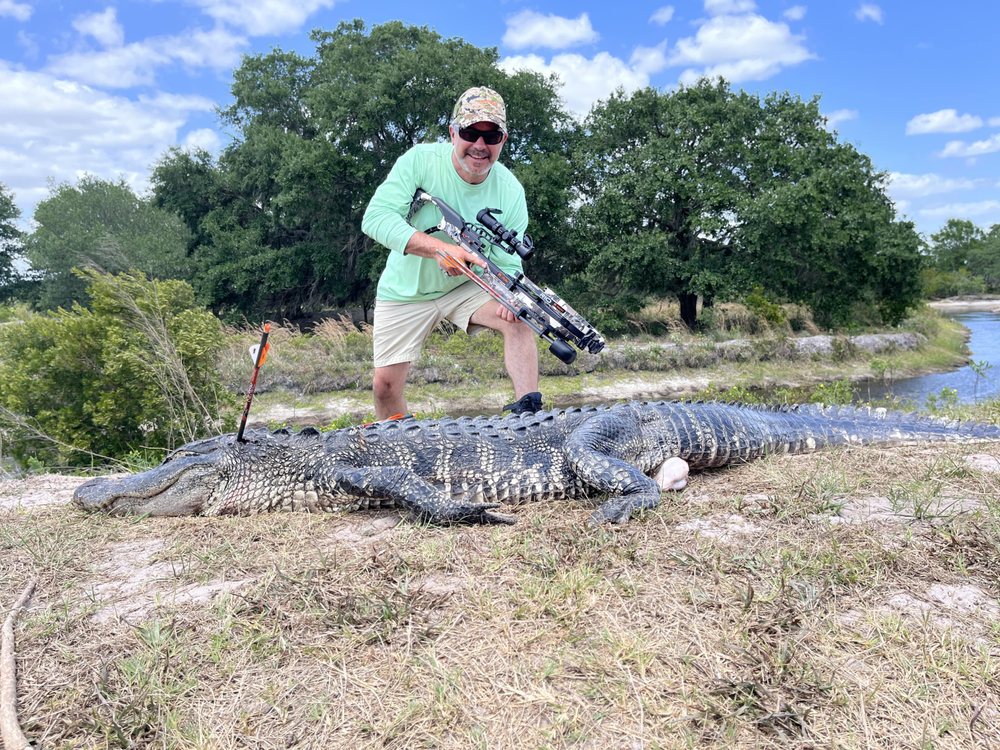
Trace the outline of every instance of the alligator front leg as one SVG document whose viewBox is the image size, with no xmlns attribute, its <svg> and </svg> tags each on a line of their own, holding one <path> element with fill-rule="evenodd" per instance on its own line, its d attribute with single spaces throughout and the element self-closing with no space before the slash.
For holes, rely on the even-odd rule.
<svg viewBox="0 0 1000 750">
<path fill-rule="evenodd" d="M 357 496 L 391 501 L 412 511 L 419 519 L 434 523 L 514 524 L 512 517 L 490 512 L 500 505 L 473 502 L 469 493 L 458 499 L 444 492 L 405 467 L 395 466 L 338 469 L 336 480 L 339 490 Z"/>
<path fill-rule="evenodd" d="M 590 419 L 568 436 L 564 448 L 569 465 L 579 478 L 596 489 L 611 496 L 590 517 L 591 524 L 626 522 L 634 512 L 657 507 L 660 499 L 660 485 L 653 479 L 645 475 L 632 461 L 644 449 L 641 416 L 628 405 L 609 410 Z"/>
</svg>

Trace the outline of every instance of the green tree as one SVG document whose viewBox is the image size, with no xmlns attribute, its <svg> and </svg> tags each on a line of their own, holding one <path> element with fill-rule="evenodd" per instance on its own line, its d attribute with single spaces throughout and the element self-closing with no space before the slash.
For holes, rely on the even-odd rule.
<svg viewBox="0 0 1000 750">
<path fill-rule="evenodd" d="M 109 274 L 137 270 L 155 278 L 185 278 L 189 273 L 186 255 L 189 233 L 181 220 L 174 214 L 154 206 L 151 201 L 137 197 L 124 181 L 112 182 L 85 175 L 75 186 L 62 184 L 54 188 L 50 196 L 37 206 L 34 217 L 37 226 L 25 241 L 26 255 L 33 269 L 41 275 L 38 305 L 44 309 L 66 306 L 83 299 L 86 284 L 72 270 L 79 268 L 93 268 Z"/>
<path fill-rule="evenodd" d="M 15 223 L 20 218 L 20 211 L 14 202 L 13 196 L 1 182 L 0 184 L 0 301 L 8 299 L 13 295 L 18 281 L 20 277 L 15 266 L 15 260 L 21 252 L 23 235 Z"/>
<path fill-rule="evenodd" d="M 930 251 L 935 266 L 940 270 L 946 272 L 954 272 L 964 268 L 975 274 L 978 270 L 969 267 L 970 255 L 979 250 L 985 238 L 985 233 L 970 220 L 950 219 L 941 230 L 931 236 Z"/>
<path fill-rule="evenodd" d="M 153 454 L 224 427 L 226 414 L 231 423 L 232 398 L 223 390 L 216 373 L 217 356 L 224 342 L 220 323 L 209 313 L 196 307 L 191 285 L 179 280 L 150 281 L 140 274 L 104 275 L 91 271 L 83 274 L 91 304 L 39 314 L 0 327 L 0 420 L 13 435 L 13 455 L 23 460 L 30 456 L 48 465 L 84 466 L 151 450 Z"/>
<path fill-rule="evenodd" d="M 177 214 L 189 229 L 188 253 L 206 241 L 202 231 L 202 222 L 212 209 L 223 202 L 223 186 L 221 182 L 221 175 L 209 153 L 202 149 L 191 151 L 173 147 L 155 165 L 150 177 L 153 193 L 152 202 L 155 207 Z"/>
<path fill-rule="evenodd" d="M 910 224 L 898 223 L 883 189 L 884 176 L 876 172 L 867 158 L 826 132 L 817 99 L 805 102 L 788 94 L 773 94 L 762 101 L 744 92 L 735 93 L 720 79 L 662 94 L 649 88 L 627 96 L 619 93 L 594 109 L 587 123 L 591 136 L 581 143 L 581 162 L 585 165 L 579 226 L 581 244 L 589 247 L 586 276 L 619 316 L 639 306 L 648 295 L 678 297 L 684 322 L 694 327 L 699 296 L 709 305 L 717 297 L 735 297 L 758 285 L 770 298 L 809 303 L 821 323 L 845 323 L 867 310 L 863 318 L 895 321 L 919 298 L 919 239 Z"/>
<path fill-rule="evenodd" d="M 754 194 L 741 215 L 739 263 L 776 298 L 808 305 L 820 325 L 835 326 L 856 322 L 897 324 L 921 297 L 920 272 L 922 264 L 919 237 L 910 223 L 896 221 L 892 204 L 884 193 L 884 175 L 875 171 L 869 159 L 849 145 L 830 141 L 799 152 L 799 161 L 779 178 L 769 180 Z"/>
<path fill-rule="evenodd" d="M 994 224 L 985 234 L 981 242 L 969 250 L 969 266 L 983 279 L 987 291 L 994 293 L 1000 292 L 1000 224 Z"/>
<path fill-rule="evenodd" d="M 741 202 L 745 145 L 753 132 L 755 103 L 749 95 L 733 93 L 722 81 L 681 88 L 675 93 L 662 93 L 650 88 L 627 95 L 620 92 L 594 107 L 586 123 L 589 137 L 581 139 L 577 158 L 582 170 L 580 192 L 584 200 L 577 217 L 577 240 L 588 258 L 586 274 L 597 295 L 593 302 L 606 301 L 610 319 L 621 317 L 638 307 L 647 295 L 676 296 L 686 324 L 694 326 L 697 295 L 713 297 L 733 288 L 735 279 L 730 258 L 735 226 L 733 218 Z"/>
<path fill-rule="evenodd" d="M 480 49 L 459 39 L 444 39 L 432 31 L 393 22 L 367 29 L 362 21 L 352 21 L 332 31 L 314 31 L 315 55 L 311 58 L 280 50 L 247 58 L 234 75 L 233 102 L 221 116 L 237 132 L 237 141 L 222 154 L 211 178 L 205 171 L 209 165 L 172 152 L 159 166 L 153 183 L 157 202 L 180 212 L 197 236 L 195 285 L 201 299 L 223 313 L 294 315 L 324 306 L 369 301 L 386 252 L 360 233 L 360 219 L 371 195 L 397 158 L 412 145 L 445 137 L 455 96 L 474 83 L 500 89 L 508 103 L 510 139 L 503 158 L 525 181 L 530 203 L 558 207 L 559 211 L 533 213 L 533 233 L 562 242 L 564 232 L 547 231 L 552 224 L 564 228 L 572 175 L 566 157 L 573 127 L 558 103 L 554 81 L 527 72 L 510 75 L 498 69 L 496 49 Z"/>
</svg>

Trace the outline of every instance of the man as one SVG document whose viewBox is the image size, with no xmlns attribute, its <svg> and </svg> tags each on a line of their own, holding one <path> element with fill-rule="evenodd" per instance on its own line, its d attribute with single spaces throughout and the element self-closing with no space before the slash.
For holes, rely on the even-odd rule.
<svg viewBox="0 0 1000 750">
<path fill-rule="evenodd" d="M 439 224 L 439 209 L 426 202 L 411 214 L 411 203 L 418 188 L 444 200 L 470 222 L 482 208 L 500 208 L 502 222 L 523 237 L 529 221 L 523 188 L 510 171 L 497 161 L 507 137 L 506 110 L 500 94 L 486 87 L 473 87 L 461 95 L 452 112 L 449 143 L 417 144 L 397 160 L 385 181 L 376 189 L 363 218 L 361 231 L 391 250 L 378 284 L 374 314 L 374 363 L 373 392 L 378 420 L 407 412 L 404 388 L 410 363 L 418 357 L 424 342 L 439 321 L 446 319 L 471 334 L 489 328 L 503 335 L 505 365 L 514 387 L 516 401 L 504 408 L 515 413 L 533 412 L 541 408 L 535 333 L 463 274 L 448 267 L 437 255 L 439 248 L 468 264 L 486 267 L 480 258 L 453 243 L 443 234 L 430 235 L 421 231 Z M 507 272 L 521 271 L 521 258 L 493 249 L 490 258 Z"/>
</svg>

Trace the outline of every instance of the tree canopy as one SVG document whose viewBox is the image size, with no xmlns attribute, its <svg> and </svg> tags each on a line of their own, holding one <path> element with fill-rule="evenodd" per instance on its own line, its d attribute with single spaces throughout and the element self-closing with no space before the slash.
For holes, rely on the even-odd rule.
<svg viewBox="0 0 1000 750">
<path fill-rule="evenodd" d="M 646 88 L 629 95 L 619 93 L 594 108 L 587 122 L 588 137 L 580 141 L 583 204 L 579 212 L 581 241 L 589 257 L 586 273 L 600 291 L 598 298 L 617 309 L 620 318 L 649 295 L 678 297 L 683 319 L 693 327 L 698 296 L 708 301 L 738 295 L 757 285 L 775 298 L 808 303 L 823 323 L 845 323 L 856 303 L 878 304 L 887 319 L 895 322 L 918 297 L 919 239 L 910 224 L 897 222 L 882 185 L 883 178 L 864 156 L 826 132 L 817 101 L 805 102 L 786 94 L 761 100 L 744 92 L 733 92 L 724 81 L 704 81 L 669 94 Z"/>
<path fill-rule="evenodd" d="M 13 196 L 1 182 L 0 185 L 0 301 L 8 299 L 16 292 L 16 287 L 20 277 L 15 266 L 15 260 L 22 252 L 23 233 L 18 228 L 16 223 L 20 216 L 20 211 L 14 202 Z"/>
<path fill-rule="evenodd" d="M 1000 292 L 1000 224 L 993 225 L 987 232 L 968 220 L 952 218 L 939 231 L 931 235 L 927 250 L 927 265 L 923 273 L 924 292 L 930 297 L 939 297 L 987 292 Z"/>
<path fill-rule="evenodd" d="M 121 273 L 131 270 L 138 270 L 154 278 L 187 278 L 190 272 L 185 257 L 189 232 L 175 213 L 158 208 L 147 199 L 139 198 L 123 180 L 113 182 L 85 175 L 76 185 L 62 184 L 54 188 L 50 196 L 37 205 L 34 217 L 37 227 L 28 237 L 25 244 L 26 256 L 41 277 L 37 304 L 44 309 L 67 306 L 84 298 L 86 285 L 73 269 L 91 268 L 107 273 Z"/>
</svg>

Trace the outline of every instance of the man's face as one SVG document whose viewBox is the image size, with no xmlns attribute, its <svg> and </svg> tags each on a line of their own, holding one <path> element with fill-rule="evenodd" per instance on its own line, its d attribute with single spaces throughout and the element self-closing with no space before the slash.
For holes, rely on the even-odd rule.
<svg viewBox="0 0 1000 750">
<path fill-rule="evenodd" d="M 492 166 L 498 158 L 506 139 L 506 134 L 501 134 L 494 122 L 477 122 L 460 130 L 452 126 L 451 137 L 454 148 L 453 155 L 453 162 L 460 176 L 467 182 L 477 184 L 485 180 Z M 473 143 L 466 138 L 481 132 L 486 137 L 480 136 Z M 485 139 L 495 140 L 498 136 L 500 140 L 494 145 L 487 144 Z"/>
</svg>

